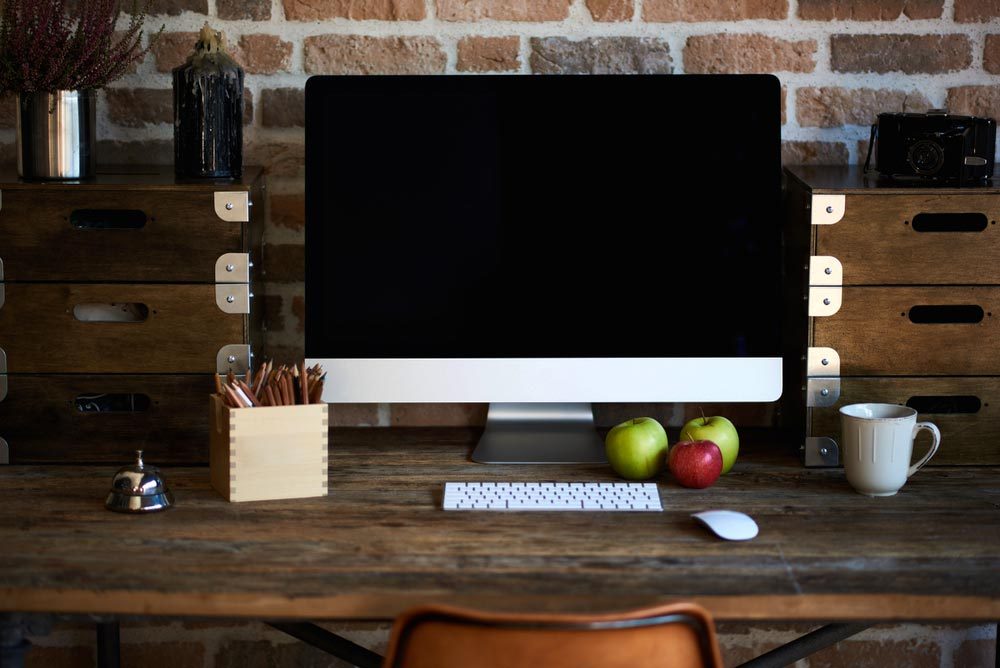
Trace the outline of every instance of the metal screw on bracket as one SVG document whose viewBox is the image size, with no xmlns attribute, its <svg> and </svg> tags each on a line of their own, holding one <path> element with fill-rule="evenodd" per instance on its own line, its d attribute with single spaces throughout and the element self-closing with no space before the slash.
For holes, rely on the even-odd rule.
<svg viewBox="0 0 1000 668">
<path fill-rule="evenodd" d="M 829 275 L 833 273 L 833 272 L 832 268 L 828 267 L 824 269 L 825 274 Z"/>
<path fill-rule="evenodd" d="M 824 298 L 823 300 L 823 304 L 826 305 L 830 305 L 831 301 L 829 298 Z"/>
<path fill-rule="evenodd" d="M 226 267 L 226 271 L 228 272 L 232 272 L 235 270 L 235 266 L 232 264 L 227 264 Z"/>
<path fill-rule="evenodd" d="M 228 303 L 232 303 L 235 301 L 235 297 L 232 295 L 227 295 L 226 300 Z"/>
<path fill-rule="evenodd" d="M 227 357 L 227 361 L 230 363 L 235 363 L 237 358 L 236 357 L 235 355 L 230 355 Z"/>
<path fill-rule="evenodd" d="M 829 360 L 828 358 L 824 358 L 821 360 L 821 364 L 825 366 L 829 365 Z"/>
<path fill-rule="evenodd" d="M 829 389 L 825 388 L 820 391 L 821 396 L 825 396 L 824 397 L 829 395 Z"/>
<path fill-rule="evenodd" d="M 231 210 L 235 207 L 234 206 L 232 202 L 227 202 L 225 205 L 225 209 L 227 210 Z"/>
<path fill-rule="evenodd" d="M 827 206 L 826 208 L 826 212 L 829 213 L 833 213 L 834 209 L 833 206 Z"/>
<path fill-rule="evenodd" d="M 822 447 L 821 449 L 820 447 L 819 453 L 824 456 L 826 456 L 828 453 L 829 452 L 828 448 L 824 447 Z"/>
</svg>

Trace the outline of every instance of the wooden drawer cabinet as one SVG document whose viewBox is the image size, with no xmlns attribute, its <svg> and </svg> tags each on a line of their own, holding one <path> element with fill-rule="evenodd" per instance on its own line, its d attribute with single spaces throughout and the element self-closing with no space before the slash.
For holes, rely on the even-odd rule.
<svg viewBox="0 0 1000 668">
<path fill-rule="evenodd" d="M 251 351 L 263 347 L 259 286 L 254 282 L 253 259 L 260 257 L 264 187 L 260 169 L 248 168 L 242 181 L 176 182 L 171 169 L 147 168 L 131 173 L 102 173 L 92 181 L 77 183 L 25 183 L 0 175 L 0 457 L 15 462 L 52 461 L 127 461 L 132 450 L 142 446 L 154 462 L 208 463 L 206 400 L 215 372 L 245 373 L 251 364 Z"/>
<path fill-rule="evenodd" d="M 1000 395 L 1000 283 L 1000 187 L 940 188 L 903 185 L 863 174 L 859 167 L 793 167 L 786 170 L 787 303 L 790 307 L 782 419 L 803 451 L 807 465 L 836 465 L 840 433 L 839 407 L 860 402 L 902 403 L 918 409 L 921 419 L 937 423 L 942 432 L 942 446 L 930 464 L 1000 464 L 1000 417 L 996 412 Z"/>
</svg>

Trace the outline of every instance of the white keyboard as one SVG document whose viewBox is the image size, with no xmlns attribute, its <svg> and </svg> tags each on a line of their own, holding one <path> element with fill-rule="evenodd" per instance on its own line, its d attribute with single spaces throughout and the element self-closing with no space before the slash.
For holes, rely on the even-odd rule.
<svg viewBox="0 0 1000 668">
<path fill-rule="evenodd" d="M 443 503 L 444 510 L 544 511 L 663 511 L 656 483 L 646 483 L 546 482 L 446 482 Z"/>
</svg>

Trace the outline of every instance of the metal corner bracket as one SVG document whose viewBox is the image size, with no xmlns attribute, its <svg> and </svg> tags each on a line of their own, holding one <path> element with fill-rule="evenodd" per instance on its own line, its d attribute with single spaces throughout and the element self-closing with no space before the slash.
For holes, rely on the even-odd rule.
<svg viewBox="0 0 1000 668">
<path fill-rule="evenodd" d="M 249 283 L 250 279 L 250 269 L 252 266 L 250 259 L 249 253 L 227 253 L 220 256 L 217 260 L 215 266 L 215 279 L 216 283 Z"/>
<path fill-rule="evenodd" d="M 809 266 L 809 285 L 814 286 L 839 286 L 843 285 L 843 268 L 842 264 L 836 257 L 830 256 L 811 256 Z"/>
<path fill-rule="evenodd" d="M 808 317 L 823 317 L 835 315 L 840 309 L 842 304 L 842 288 L 839 286 L 811 286 L 809 289 L 808 302 Z"/>
<path fill-rule="evenodd" d="M 809 347 L 807 353 L 807 376 L 811 378 L 816 377 L 840 377 L 840 359 L 839 355 L 835 349 L 828 347 Z"/>
<path fill-rule="evenodd" d="M 250 314 L 250 301 L 253 295 L 250 293 L 248 284 L 243 283 L 224 283 L 215 285 L 216 302 L 219 309 L 226 313 L 235 314 Z"/>
<path fill-rule="evenodd" d="M 840 397 L 840 377 L 819 377 L 817 378 L 808 378 L 806 382 L 806 405 L 810 408 L 828 408 L 834 406 L 838 401 Z"/>
<path fill-rule="evenodd" d="M 811 201 L 811 221 L 812 225 L 828 225 L 835 224 L 841 220 L 845 214 L 846 210 L 846 195 L 825 195 L 813 195 Z"/>
<path fill-rule="evenodd" d="M 216 215 L 222 220 L 226 222 L 249 222 L 249 213 L 251 204 L 249 198 L 249 193 L 246 191 L 220 191 L 214 193 L 214 207 Z"/>
<path fill-rule="evenodd" d="M 232 344 L 221 347 L 217 354 L 217 360 L 216 369 L 218 374 L 226 374 L 231 372 L 238 376 L 247 375 L 250 370 L 250 364 L 252 355 L 250 345 L 246 344 Z"/>
<path fill-rule="evenodd" d="M 803 462 L 805 467 L 836 467 L 840 465 L 840 461 L 839 446 L 835 440 L 829 437 L 806 437 L 803 449 Z"/>
</svg>

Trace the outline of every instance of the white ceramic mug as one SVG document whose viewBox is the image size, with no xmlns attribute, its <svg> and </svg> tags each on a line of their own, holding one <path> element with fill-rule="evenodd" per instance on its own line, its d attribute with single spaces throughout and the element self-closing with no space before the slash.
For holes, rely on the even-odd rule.
<svg viewBox="0 0 1000 668">
<path fill-rule="evenodd" d="M 941 440 L 940 432 L 934 424 L 916 421 L 917 411 L 906 406 L 891 404 L 863 403 L 845 406 L 840 409 L 842 431 L 841 457 L 849 483 L 860 493 L 871 496 L 890 496 L 896 494 L 909 477 L 925 465 L 937 451 Z M 911 465 L 913 446 L 917 433 L 923 429 L 931 432 L 933 441 L 928 452 L 917 462 Z"/>
</svg>

